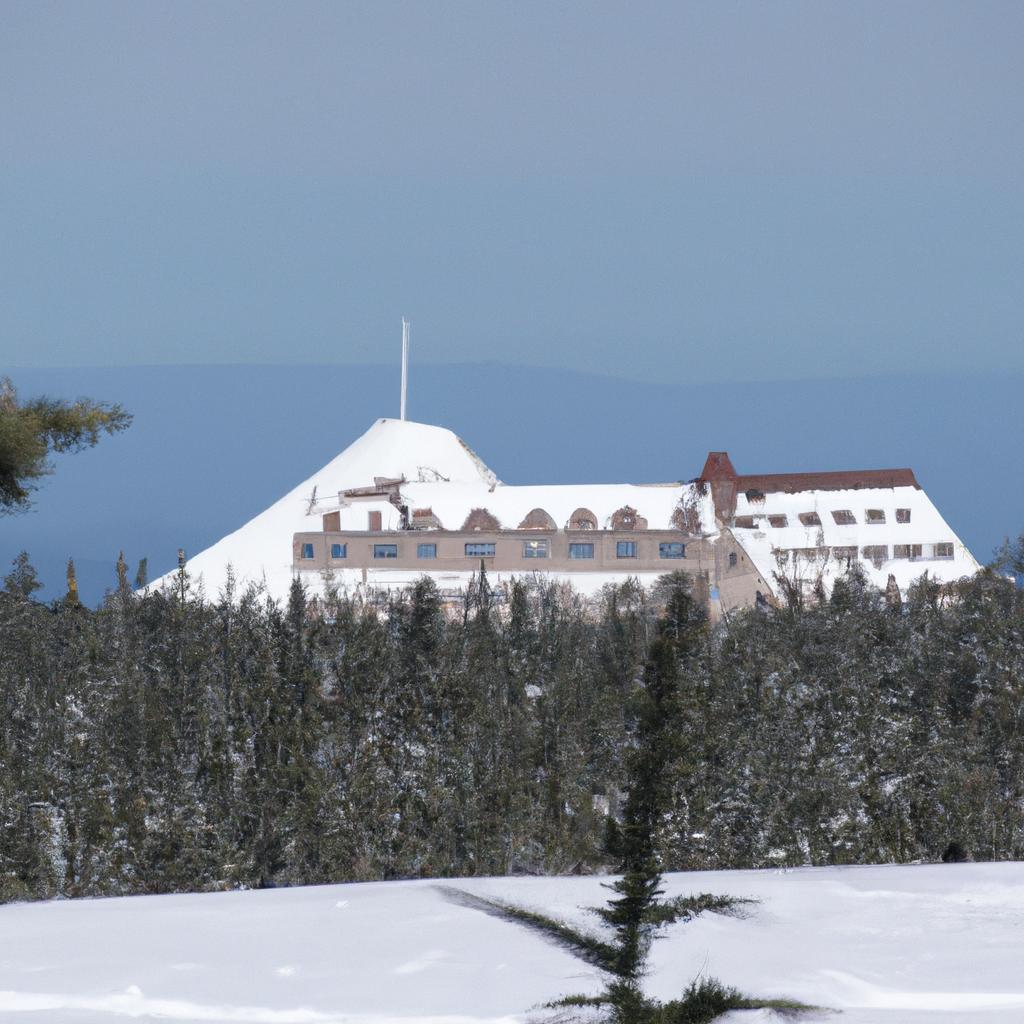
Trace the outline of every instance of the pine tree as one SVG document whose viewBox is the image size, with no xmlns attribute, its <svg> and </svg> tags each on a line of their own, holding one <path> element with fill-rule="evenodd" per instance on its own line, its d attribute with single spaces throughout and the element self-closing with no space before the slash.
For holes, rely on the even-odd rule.
<svg viewBox="0 0 1024 1024">
<path fill-rule="evenodd" d="M 616 895 L 599 913 L 615 934 L 615 954 L 612 964 L 613 980 L 607 989 L 615 1024 L 643 1024 L 653 1019 L 654 1007 L 642 994 L 641 981 L 651 941 L 657 928 L 661 875 L 658 832 L 669 801 L 669 769 L 676 758 L 680 737 L 679 660 L 695 657 L 704 628 L 704 613 L 692 600 L 688 578 L 679 573 L 664 582 L 667 590 L 665 608 L 649 653 L 643 687 L 633 698 L 634 723 L 633 748 L 628 760 L 627 793 L 621 830 L 623 876 L 611 886 Z"/>
<path fill-rule="evenodd" d="M 20 402 L 9 378 L 0 376 L 0 515 L 28 509 L 38 479 L 53 471 L 49 461 L 50 454 L 77 451 L 96 445 L 102 433 L 113 434 L 128 428 L 132 417 L 119 406 L 82 399 L 72 403 L 43 398 Z"/>
</svg>

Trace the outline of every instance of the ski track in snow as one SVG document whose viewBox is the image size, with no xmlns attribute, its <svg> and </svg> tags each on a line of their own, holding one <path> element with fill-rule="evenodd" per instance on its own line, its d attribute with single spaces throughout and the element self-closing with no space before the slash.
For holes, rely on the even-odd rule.
<svg viewBox="0 0 1024 1024">
<path fill-rule="evenodd" d="M 205 1005 L 182 1000 L 146 997 L 137 986 L 130 986 L 122 992 L 103 996 L 65 995 L 0 991 L 0 1013 L 28 1013 L 62 1010 L 96 1012 L 131 1018 L 142 1018 L 194 1022 L 227 1022 L 231 1024 L 518 1024 L 512 1017 L 483 1017 L 445 1015 L 407 1016 L 330 1013 L 305 1008 L 283 1009 L 243 1006 Z"/>
<path fill-rule="evenodd" d="M 842 1005 L 849 1007 L 892 1010 L 941 1011 L 978 1011 L 1002 1009 L 1024 1009 L 1024 992 L 984 992 L 900 991 L 873 984 L 842 971 L 827 970 L 820 972 L 836 983 L 836 990 Z"/>
</svg>

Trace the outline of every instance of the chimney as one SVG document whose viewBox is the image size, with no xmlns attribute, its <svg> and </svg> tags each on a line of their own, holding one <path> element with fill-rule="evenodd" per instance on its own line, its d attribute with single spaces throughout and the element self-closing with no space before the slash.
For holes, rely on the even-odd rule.
<svg viewBox="0 0 1024 1024">
<path fill-rule="evenodd" d="M 710 484 L 716 518 L 723 523 L 729 523 L 735 514 L 738 476 L 727 452 L 709 452 L 697 483 Z"/>
</svg>

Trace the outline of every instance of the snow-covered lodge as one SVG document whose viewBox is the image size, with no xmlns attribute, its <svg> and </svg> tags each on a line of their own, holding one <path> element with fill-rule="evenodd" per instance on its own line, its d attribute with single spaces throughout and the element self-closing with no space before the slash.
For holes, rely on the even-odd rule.
<svg viewBox="0 0 1024 1024">
<path fill-rule="evenodd" d="M 516 576 L 544 573 L 569 582 L 585 594 L 632 576 L 647 584 L 669 571 L 682 570 L 698 578 L 713 612 L 780 598 L 784 586 L 828 587 L 856 560 L 876 584 L 905 589 L 922 573 L 944 582 L 974 573 L 979 565 L 941 516 L 909 469 L 747 475 L 738 473 L 725 452 L 710 452 L 700 474 L 688 483 L 531 486 L 505 485 L 454 433 L 440 427 L 382 418 L 327 466 L 240 529 L 194 558 L 188 566 L 210 591 L 222 588 L 231 565 L 237 580 L 264 581 L 272 596 L 283 598 L 296 575 L 317 593 L 329 579 L 342 590 L 371 592 L 405 587 L 427 574 L 446 592 L 459 593 L 483 564 L 496 586 Z"/>
</svg>

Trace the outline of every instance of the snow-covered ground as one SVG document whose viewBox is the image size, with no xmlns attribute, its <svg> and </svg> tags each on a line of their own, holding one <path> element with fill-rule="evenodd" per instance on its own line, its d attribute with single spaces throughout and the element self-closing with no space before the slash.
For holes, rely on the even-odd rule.
<svg viewBox="0 0 1024 1024">
<path fill-rule="evenodd" d="M 529 931 L 451 902 L 433 882 L 400 882 L 253 892 L 25 904 L 0 907 L 0 1022 L 92 1024 L 125 1020 L 228 1022 L 239 1024 L 340 1024 L 518 1022 L 538 1016 L 535 1006 L 564 994 L 599 991 L 597 972 Z M 669 895 L 705 891 L 760 899 L 748 920 L 711 916 L 673 927 L 654 948 L 649 990 L 665 998 L 677 995 L 702 970 L 753 995 L 792 997 L 844 1012 L 840 1019 L 827 1012 L 808 1014 L 806 1022 L 842 1019 L 847 1024 L 913 1024 L 925 1020 L 948 1024 L 1024 1022 L 1024 864 L 901 866 L 675 874 L 665 880 Z M 481 879 L 453 884 L 584 922 L 592 919 L 579 908 L 602 902 L 606 895 L 598 878 Z M 775 1018 L 761 1011 L 733 1015 L 732 1021 L 762 1022 Z"/>
</svg>

